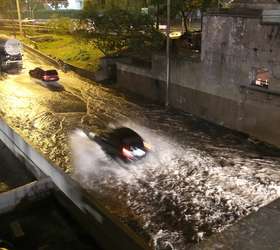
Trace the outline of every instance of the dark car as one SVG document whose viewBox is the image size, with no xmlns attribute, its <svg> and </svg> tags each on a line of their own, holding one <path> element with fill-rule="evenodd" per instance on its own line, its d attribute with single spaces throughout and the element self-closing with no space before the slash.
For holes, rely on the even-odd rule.
<svg viewBox="0 0 280 250">
<path fill-rule="evenodd" d="M 144 158 L 147 154 L 149 150 L 148 144 L 144 142 L 143 138 L 137 133 L 131 129 L 126 127 L 121 127 L 106 132 L 102 134 L 98 135 L 92 134 L 94 133 L 89 133 L 89 137 L 93 140 L 98 143 L 100 147 L 104 150 L 105 153 L 115 159 L 118 158 L 122 160 L 126 163 Z"/>
<path fill-rule="evenodd" d="M 29 75 L 33 78 L 43 81 L 49 82 L 52 81 L 58 81 L 59 79 L 58 73 L 57 71 L 52 69 L 53 70 L 44 70 L 38 67 L 34 69 L 29 71 Z"/>
</svg>

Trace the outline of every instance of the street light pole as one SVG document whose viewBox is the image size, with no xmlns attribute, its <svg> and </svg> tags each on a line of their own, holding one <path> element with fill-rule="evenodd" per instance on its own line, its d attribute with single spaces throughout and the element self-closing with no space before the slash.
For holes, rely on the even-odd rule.
<svg viewBox="0 0 280 250">
<path fill-rule="evenodd" d="M 21 14 L 19 0 L 16 0 L 17 10 L 18 17 L 19 27 L 20 34 L 22 37 L 23 33 L 22 26 Z"/>
<path fill-rule="evenodd" d="M 166 68 L 166 93 L 165 106 L 168 107 L 169 105 L 169 94 L 170 76 L 170 6 L 171 0 L 167 0 L 167 21 L 166 38 Z"/>
</svg>

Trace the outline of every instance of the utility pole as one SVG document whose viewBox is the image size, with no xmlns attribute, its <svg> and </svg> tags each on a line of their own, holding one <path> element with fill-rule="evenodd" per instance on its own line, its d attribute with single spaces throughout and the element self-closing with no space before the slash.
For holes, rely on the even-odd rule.
<svg viewBox="0 0 280 250">
<path fill-rule="evenodd" d="M 169 105 L 169 94 L 170 76 L 170 8 L 171 0 L 167 0 L 167 22 L 166 37 L 167 41 L 166 39 L 166 93 L 165 106 L 168 107 Z"/>
<path fill-rule="evenodd" d="M 22 24 L 21 16 L 20 5 L 19 0 L 16 0 L 17 10 L 18 17 L 19 27 L 20 35 L 22 36 L 23 35 Z"/>
</svg>

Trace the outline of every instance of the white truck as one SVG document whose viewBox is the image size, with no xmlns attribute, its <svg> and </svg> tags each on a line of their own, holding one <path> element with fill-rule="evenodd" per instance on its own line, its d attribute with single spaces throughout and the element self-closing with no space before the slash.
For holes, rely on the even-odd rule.
<svg viewBox="0 0 280 250">
<path fill-rule="evenodd" d="M 0 72 L 2 71 L 15 70 L 21 70 L 23 65 L 22 60 L 22 46 L 21 42 L 16 39 L 10 38 L 6 36 L 2 35 L 0 35 Z"/>
</svg>

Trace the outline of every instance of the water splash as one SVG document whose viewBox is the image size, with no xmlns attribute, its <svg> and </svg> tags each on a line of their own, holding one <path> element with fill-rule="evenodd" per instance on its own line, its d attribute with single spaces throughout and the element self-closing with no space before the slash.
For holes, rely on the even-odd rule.
<svg viewBox="0 0 280 250">
<path fill-rule="evenodd" d="M 187 244 L 198 242 L 215 232 L 220 232 L 237 220 L 280 196 L 280 182 L 259 183 L 259 173 L 254 176 L 254 170 L 250 164 L 251 160 L 247 162 L 237 157 L 221 164 L 209 154 L 197 150 L 191 147 L 183 147 L 167 137 L 160 135 L 158 131 L 145 128 L 130 122 L 122 124 L 133 129 L 143 136 L 145 140 L 151 143 L 154 148 L 145 160 L 124 167 L 106 156 L 98 146 L 84 135 L 75 133 L 72 137 L 72 144 L 75 168 L 74 177 L 88 189 L 98 192 L 106 196 L 114 194 L 106 205 L 114 213 L 139 233 L 148 235 L 149 240 L 155 249 L 184 249 Z M 141 223 L 137 226 L 127 217 L 131 212 Z M 130 211 L 126 215 L 120 214 L 120 210 L 125 207 Z M 237 169 L 236 167 L 241 161 L 243 165 Z M 268 169 L 262 169 L 267 177 Z M 118 203 L 122 208 L 116 209 Z"/>
</svg>

